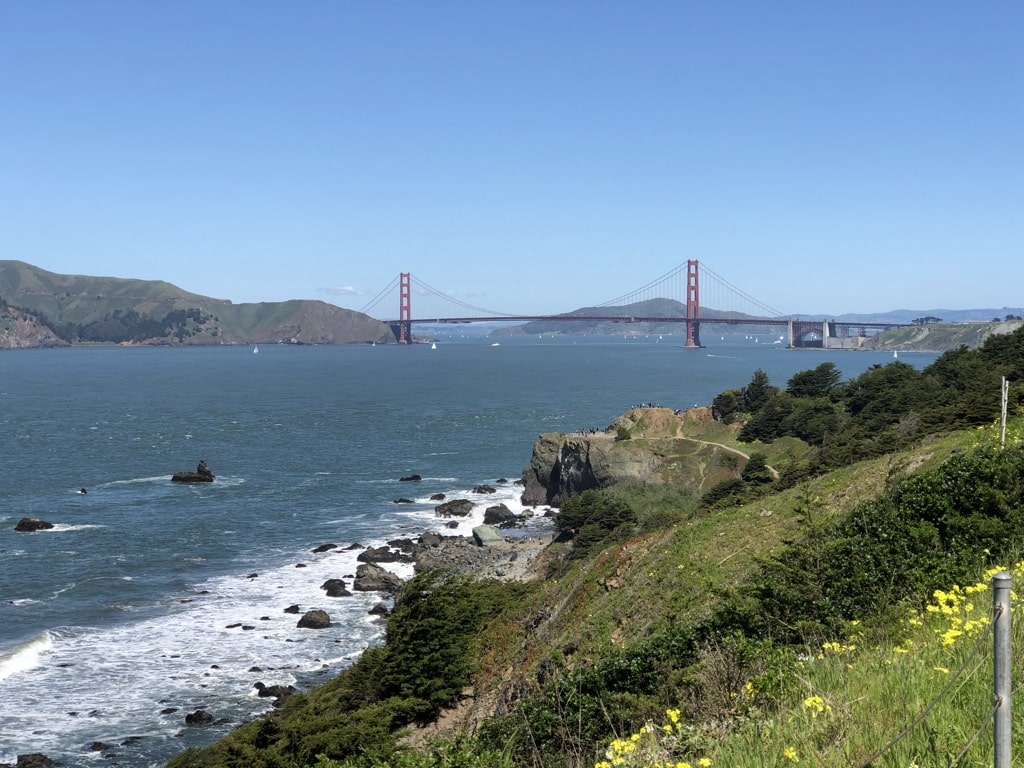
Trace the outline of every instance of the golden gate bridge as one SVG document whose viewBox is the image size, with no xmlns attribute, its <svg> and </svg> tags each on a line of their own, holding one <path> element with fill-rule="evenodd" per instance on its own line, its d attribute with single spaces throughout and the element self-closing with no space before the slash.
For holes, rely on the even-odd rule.
<svg viewBox="0 0 1024 768">
<path fill-rule="evenodd" d="M 397 342 L 405 345 L 413 342 L 412 326 L 418 324 L 457 324 L 500 321 L 517 322 L 541 321 L 573 323 L 590 322 L 679 324 L 685 327 L 685 348 L 700 348 L 700 328 L 711 325 L 773 327 L 781 330 L 789 348 L 856 348 L 872 333 L 908 324 L 867 321 L 810 320 L 785 315 L 738 288 L 696 260 L 690 260 L 636 290 L 593 307 L 560 314 L 534 315 L 500 312 L 475 306 L 436 289 L 406 272 L 402 273 L 359 311 L 390 324 Z M 412 300 L 414 288 L 417 296 L 415 313 Z"/>
</svg>

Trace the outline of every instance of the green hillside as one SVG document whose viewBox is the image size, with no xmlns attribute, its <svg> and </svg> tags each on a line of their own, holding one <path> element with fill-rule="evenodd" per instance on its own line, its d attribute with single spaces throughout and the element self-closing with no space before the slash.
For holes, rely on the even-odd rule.
<svg viewBox="0 0 1024 768">
<path fill-rule="evenodd" d="M 871 338 L 863 347 L 869 349 L 895 350 L 944 351 L 954 349 L 962 345 L 972 349 L 980 346 L 990 336 L 1000 334 L 1011 333 L 1024 325 L 1024 321 L 1012 319 L 994 319 L 988 322 L 950 323 L 932 323 L 921 325 L 914 325 L 882 332 Z"/>
<path fill-rule="evenodd" d="M 388 342 L 395 340 L 387 326 L 362 314 L 317 301 L 301 300 L 271 303 L 234 304 L 229 301 L 192 294 L 166 282 L 106 277 L 56 274 L 19 261 L 0 261 L 0 307 L 8 318 L 7 333 L 15 335 L 28 324 L 16 322 L 28 316 L 52 332 L 62 343 L 157 344 L 315 343 L 324 344 Z M 34 346 L 33 338 L 14 339 L 3 346 Z"/>
<path fill-rule="evenodd" d="M 388 621 L 386 645 L 367 651 L 352 668 L 318 688 L 289 698 L 275 715 L 247 723 L 209 749 L 186 751 L 171 766 L 319 766 L 323 768 L 420 768 L 674 766 L 892 765 L 905 766 L 992 765 L 990 657 L 978 656 L 988 628 L 986 579 L 1020 560 L 1024 491 L 1024 330 L 991 338 L 979 350 L 956 349 L 919 372 L 897 361 L 841 383 L 826 365 L 794 375 L 783 387 L 755 372 L 748 384 L 716 397 L 716 414 L 732 427 L 716 431 L 716 440 L 750 454 L 736 476 L 701 494 L 682 486 L 620 486 L 586 491 L 564 502 L 556 519 L 563 534 L 543 552 L 534 581 L 522 584 L 420 575 L 405 586 Z M 1009 378 L 1009 424 L 1000 432 L 1000 380 Z M 1024 750 L 1024 728 L 1017 728 L 1014 748 Z"/>
</svg>

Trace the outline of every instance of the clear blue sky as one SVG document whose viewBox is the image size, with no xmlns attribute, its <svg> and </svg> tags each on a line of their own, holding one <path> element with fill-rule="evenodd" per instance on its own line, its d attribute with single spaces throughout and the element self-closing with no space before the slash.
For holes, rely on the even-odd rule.
<svg viewBox="0 0 1024 768">
<path fill-rule="evenodd" d="M 240 302 L 316 298 L 357 310 L 403 271 L 470 303 L 500 311 L 557 312 L 614 299 L 693 258 L 781 312 L 834 314 L 909 309 L 1022 306 L 1024 296 L 1024 2 L 718 2 L 624 0 L 479 2 L 128 0 L 0 0 L 0 259 L 19 259 L 55 272 L 168 280 L 188 290 Z"/>
</svg>

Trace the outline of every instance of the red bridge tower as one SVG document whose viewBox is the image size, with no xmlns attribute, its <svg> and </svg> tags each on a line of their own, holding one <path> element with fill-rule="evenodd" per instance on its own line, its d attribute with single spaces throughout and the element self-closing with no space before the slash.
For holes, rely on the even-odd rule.
<svg viewBox="0 0 1024 768">
<path fill-rule="evenodd" d="M 699 281 L 698 260 L 688 260 L 687 265 L 686 327 L 686 340 L 685 347 L 690 348 L 697 348 L 701 347 L 699 335 Z"/>
<path fill-rule="evenodd" d="M 398 343 L 403 344 L 408 344 L 412 343 L 411 319 L 411 302 L 410 273 L 400 273 L 400 303 L 398 333 Z"/>
</svg>

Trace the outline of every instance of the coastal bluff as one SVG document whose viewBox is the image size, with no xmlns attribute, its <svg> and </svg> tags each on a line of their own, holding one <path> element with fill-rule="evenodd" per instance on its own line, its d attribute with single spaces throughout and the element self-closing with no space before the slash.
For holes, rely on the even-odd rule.
<svg viewBox="0 0 1024 768">
<path fill-rule="evenodd" d="M 726 479 L 739 476 L 749 457 L 736 449 L 715 441 L 723 426 L 714 422 L 710 407 L 697 407 L 683 411 L 657 406 L 634 407 L 618 417 L 605 430 L 589 430 L 571 433 L 542 433 L 535 442 L 530 460 L 522 475 L 524 490 L 521 499 L 523 504 L 559 506 L 572 495 L 621 483 L 667 483 L 695 485 L 704 490 Z"/>
</svg>

